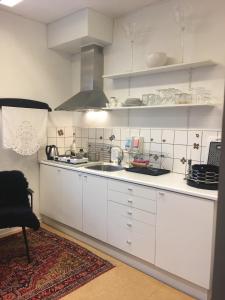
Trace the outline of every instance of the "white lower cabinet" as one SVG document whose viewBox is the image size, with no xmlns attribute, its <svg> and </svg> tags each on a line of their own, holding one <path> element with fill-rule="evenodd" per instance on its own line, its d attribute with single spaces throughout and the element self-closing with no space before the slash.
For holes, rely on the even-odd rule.
<svg viewBox="0 0 225 300">
<path fill-rule="evenodd" d="M 82 177 L 80 173 L 74 171 L 42 164 L 40 170 L 40 212 L 45 215 L 66 225 L 70 226 L 79 230 L 82 230 Z"/>
<path fill-rule="evenodd" d="M 210 279 L 213 243 L 215 205 L 214 201 L 177 193 L 164 191 L 149 187 L 106 178 L 72 170 L 65 169 L 42 164 L 40 174 L 40 194 L 41 198 L 40 207 L 41 213 L 64 224 L 82 231 L 89 235 L 114 246 L 155 265 L 162 269 L 208 290 L 210 289 Z"/>
<path fill-rule="evenodd" d="M 196 284 L 207 289 L 210 289 L 210 277 L 213 240 L 213 229 L 214 207 L 214 202 L 209 200 L 193 197 L 171 192 L 163 192 L 158 192 L 157 207 L 156 241 L 156 265 L 161 268 L 169 272 Z"/>
<path fill-rule="evenodd" d="M 155 189 L 142 186 L 114 180 L 110 180 L 108 186 L 108 242 L 113 245 L 138 257 L 151 263 L 155 263 L 155 240 L 156 204 L 156 191 Z"/>
<path fill-rule="evenodd" d="M 110 201 L 108 203 L 108 242 L 112 245 L 130 253 L 149 262 L 154 263 L 155 257 L 155 217 L 153 214 L 135 209 Z"/>
<path fill-rule="evenodd" d="M 83 230 L 86 234 L 106 242 L 107 236 L 107 179 L 97 176 L 84 174 L 83 177 Z"/>
</svg>

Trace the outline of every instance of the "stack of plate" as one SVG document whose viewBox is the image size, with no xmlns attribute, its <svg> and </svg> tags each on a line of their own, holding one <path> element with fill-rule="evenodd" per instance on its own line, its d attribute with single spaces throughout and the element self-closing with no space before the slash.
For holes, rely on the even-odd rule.
<svg viewBox="0 0 225 300">
<path fill-rule="evenodd" d="M 218 189 L 219 177 L 219 167 L 214 165 L 205 164 L 199 165 L 201 164 L 196 164 L 192 166 L 191 167 L 187 176 L 187 184 L 194 187 L 203 189 L 214 190 Z"/>
<path fill-rule="evenodd" d="M 137 98 L 128 98 L 122 105 L 125 107 L 135 106 L 139 106 L 143 105 L 143 103 L 141 99 Z"/>
</svg>

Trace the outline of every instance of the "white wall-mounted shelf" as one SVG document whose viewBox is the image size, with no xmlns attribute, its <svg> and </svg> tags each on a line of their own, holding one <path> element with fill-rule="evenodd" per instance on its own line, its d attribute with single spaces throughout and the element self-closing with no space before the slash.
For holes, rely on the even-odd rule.
<svg viewBox="0 0 225 300">
<path fill-rule="evenodd" d="M 177 64 L 167 65 L 159 67 L 150 68 L 148 69 L 130 72 L 111 74 L 107 75 L 103 75 L 104 80 L 105 79 L 118 79 L 122 78 L 133 77 L 144 76 L 153 74 L 169 72 L 185 70 L 190 70 L 203 67 L 215 66 L 216 64 L 214 61 L 210 60 L 204 60 L 206 61 L 201 61 L 189 63 Z"/>
<path fill-rule="evenodd" d="M 170 105 L 164 105 L 146 106 L 139 106 L 121 107 L 103 108 L 101 109 L 104 110 L 110 111 L 127 110 L 134 110 L 149 109 L 153 109 L 178 108 L 193 108 L 197 107 L 208 108 L 206 107 L 211 108 L 215 106 L 214 104 L 174 104 Z"/>
</svg>

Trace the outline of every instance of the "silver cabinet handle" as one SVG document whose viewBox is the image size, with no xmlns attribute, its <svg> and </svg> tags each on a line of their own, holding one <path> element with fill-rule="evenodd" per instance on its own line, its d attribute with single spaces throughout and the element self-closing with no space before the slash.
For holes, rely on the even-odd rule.
<svg viewBox="0 0 225 300">
<path fill-rule="evenodd" d="M 129 191 L 133 191 L 133 188 L 129 187 L 131 188 L 128 188 Z"/>
<path fill-rule="evenodd" d="M 126 200 L 128 201 L 128 203 L 132 204 L 133 202 L 134 201 L 130 199 Z"/>
<path fill-rule="evenodd" d="M 132 215 L 133 213 L 131 211 L 127 211 L 128 216 L 129 215 Z"/>
<path fill-rule="evenodd" d="M 160 197 L 161 196 L 164 196 L 166 194 L 163 192 L 159 192 Z"/>
<path fill-rule="evenodd" d="M 126 243 L 130 245 L 133 243 L 129 240 L 127 240 Z"/>
<path fill-rule="evenodd" d="M 132 227 L 132 223 L 127 223 L 128 228 L 129 227 Z"/>
</svg>

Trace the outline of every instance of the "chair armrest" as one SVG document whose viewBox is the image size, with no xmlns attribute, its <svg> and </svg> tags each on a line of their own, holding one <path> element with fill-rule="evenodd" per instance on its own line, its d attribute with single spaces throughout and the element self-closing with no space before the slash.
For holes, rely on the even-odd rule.
<svg viewBox="0 0 225 300">
<path fill-rule="evenodd" d="M 27 191 L 30 202 L 31 208 L 33 211 L 33 195 L 34 191 L 32 189 L 28 188 Z"/>
</svg>

